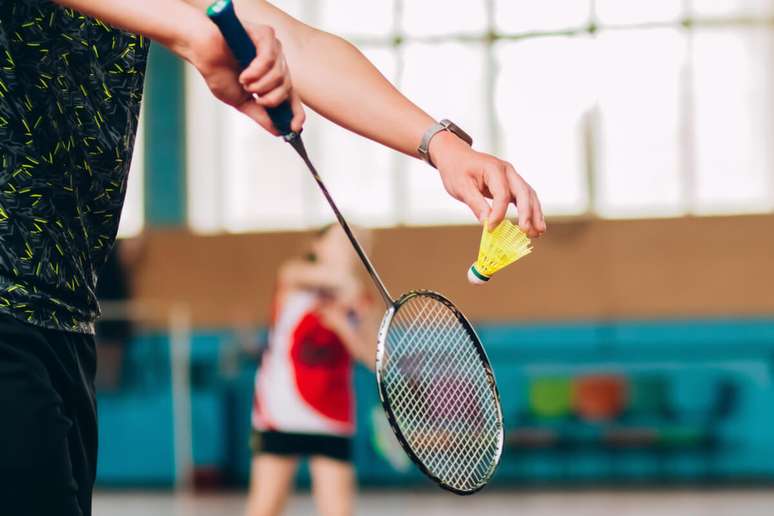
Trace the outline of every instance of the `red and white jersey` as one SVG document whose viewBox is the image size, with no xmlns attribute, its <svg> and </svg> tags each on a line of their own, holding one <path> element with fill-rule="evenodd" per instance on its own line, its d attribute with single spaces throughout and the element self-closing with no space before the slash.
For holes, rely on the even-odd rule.
<svg viewBox="0 0 774 516">
<path fill-rule="evenodd" d="M 286 295 L 276 313 L 272 329 L 269 336 L 269 345 L 256 376 L 252 420 L 253 428 L 263 430 L 348 436 L 354 433 L 354 407 L 351 381 L 352 361 L 348 352 L 338 335 L 323 325 L 315 310 L 320 300 L 316 292 L 296 291 Z"/>
</svg>

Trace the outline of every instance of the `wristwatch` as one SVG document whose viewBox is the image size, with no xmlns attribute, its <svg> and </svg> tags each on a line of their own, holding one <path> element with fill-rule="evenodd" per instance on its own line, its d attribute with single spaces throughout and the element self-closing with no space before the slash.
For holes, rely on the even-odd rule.
<svg viewBox="0 0 774 516">
<path fill-rule="evenodd" d="M 450 132 L 468 144 L 472 146 L 473 142 L 472 138 L 467 133 L 454 123 L 447 119 L 443 119 L 429 128 L 424 134 L 420 144 L 417 149 L 418 153 L 422 159 L 435 168 L 429 154 L 429 146 L 432 139 L 435 135 L 442 131 L 446 131 Z"/>
</svg>

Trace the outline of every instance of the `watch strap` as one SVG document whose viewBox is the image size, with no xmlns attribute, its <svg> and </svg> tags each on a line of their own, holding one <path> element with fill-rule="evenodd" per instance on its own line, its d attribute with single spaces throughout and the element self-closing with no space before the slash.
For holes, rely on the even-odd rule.
<svg viewBox="0 0 774 516">
<path fill-rule="evenodd" d="M 454 123 L 447 119 L 444 119 L 439 122 L 434 124 L 424 133 L 417 151 L 421 158 L 433 167 L 435 167 L 429 155 L 429 146 L 432 139 L 435 135 L 442 131 L 448 131 L 472 146 L 473 140 L 469 135 Z"/>
</svg>

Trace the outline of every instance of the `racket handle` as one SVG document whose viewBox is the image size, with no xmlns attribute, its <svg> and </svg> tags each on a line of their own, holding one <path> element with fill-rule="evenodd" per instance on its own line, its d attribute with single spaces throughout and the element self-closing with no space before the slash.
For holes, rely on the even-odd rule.
<svg viewBox="0 0 774 516">
<path fill-rule="evenodd" d="M 243 70 L 248 67 L 257 55 L 255 45 L 236 15 L 232 0 L 218 0 L 208 8 L 207 15 L 219 28 L 231 51 Z M 293 112 L 289 101 L 285 100 L 282 104 L 276 107 L 265 108 L 276 129 L 287 139 L 289 135 L 294 134 L 291 128 L 291 122 L 293 118 Z"/>
</svg>

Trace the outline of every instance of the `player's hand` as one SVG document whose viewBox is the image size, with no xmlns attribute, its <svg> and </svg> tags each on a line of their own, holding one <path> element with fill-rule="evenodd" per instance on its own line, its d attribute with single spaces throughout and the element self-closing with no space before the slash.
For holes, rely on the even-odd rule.
<svg viewBox="0 0 774 516">
<path fill-rule="evenodd" d="M 291 125 L 293 131 L 300 132 L 305 120 L 305 113 L 299 97 L 293 88 L 289 71 L 280 43 L 271 27 L 264 25 L 253 25 L 243 22 L 246 30 L 256 47 L 257 55 L 248 68 L 241 72 L 237 63 L 220 32 L 214 24 L 209 23 L 207 29 L 193 39 L 187 59 L 198 69 L 212 92 L 218 99 L 242 112 L 274 135 L 279 135 L 266 111 L 266 107 L 276 107 L 286 100 L 290 101 L 294 115 Z"/>
<path fill-rule="evenodd" d="M 316 311 L 323 325 L 341 336 L 351 332 L 353 328 L 352 317 L 356 312 L 347 305 L 334 301 L 323 302 L 317 307 Z"/>
<path fill-rule="evenodd" d="M 328 274 L 333 284 L 333 288 L 331 292 L 333 300 L 337 304 L 343 306 L 349 306 L 356 305 L 358 300 L 362 297 L 363 287 L 357 278 L 348 270 L 339 272 L 335 271 L 335 268 L 331 268 Z"/>
<path fill-rule="evenodd" d="M 445 188 L 450 195 L 468 206 L 480 222 L 488 220 L 490 230 L 497 226 L 504 218 L 509 204 L 514 203 L 518 210 L 518 226 L 530 237 L 540 237 L 546 230 L 546 224 L 540 202 L 535 191 L 516 171 L 513 165 L 488 154 L 477 152 L 453 134 L 444 131 L 437 134 L 431 141 L 429 150 L 431 159 L 438 169 Z M 487 199 L 492 199 L 491 206 Z"/>
</svg>

